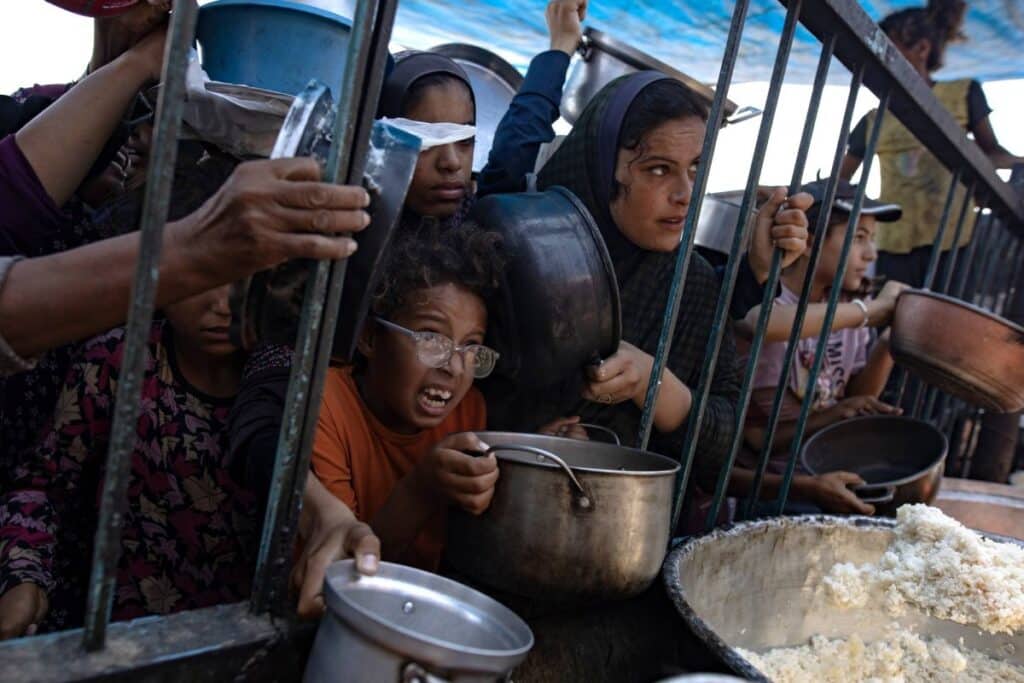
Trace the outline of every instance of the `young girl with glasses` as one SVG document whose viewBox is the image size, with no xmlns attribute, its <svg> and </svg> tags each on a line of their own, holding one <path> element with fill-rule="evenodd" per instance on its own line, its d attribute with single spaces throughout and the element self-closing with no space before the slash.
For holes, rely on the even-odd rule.
<svg viewBox="0 0 1024 683">
<path fill-rule="evenodd" d="M 359 343 L 359 359 L 353 367 L 333 368 L 327 376 L 312 460 L 313 471 L 323 484 L 379 535 L 384 559 L 436 570 L 443 545 L 444 515 L 447 504 L 455 504 L 478 514 L 488 507 L 499 472 L 494 456 L 473 457 L 488 447 L 470 432 L 486 428 L 484 399 L 473 386 L 474 379 L 486 377 L 493 369 L 498 354 L 483 344 L 487 328 L 487 301 L 497 288 L 503 261 L 498 236 L 466 221 L 462 226 L 404 236 L 395 246 Z"/>
</svg>

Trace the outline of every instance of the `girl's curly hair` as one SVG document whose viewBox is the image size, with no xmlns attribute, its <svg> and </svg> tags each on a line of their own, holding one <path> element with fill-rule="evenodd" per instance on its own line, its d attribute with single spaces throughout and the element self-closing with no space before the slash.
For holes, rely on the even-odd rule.
<svg viewBox="0 0 1024 683">
<path fill-rule="evenodd" d="M 373 314 L 386 318 L 409 303 L 411 295 L 418 291 L 449 283 L 457 284 L 476 294 L 489 304 L 498 290 L 507 260 L 503 248 L 502 237 L 497 233 L 485 230 L 476 221 L 466 220 L 460 226 L 441 228 L 439 224 L 429 223 L 415 232 L 400 234 L 391 248 L 381 280 L 374 293 L 372 304 Z"/>
<path fill-rule="evenodd" d="M 948 43 L 967 40 L 962 30 L 967 4 L 965 0 L 929 0 L 925 7 L 908 8 L 888 15 L 878 24 L 894 42 L 907 47 L 913 46 L 921 40 L 927 39 L 933 46 L 926 66 L 930 72 L 942 67 L 942 58 Z"/>
</svg>

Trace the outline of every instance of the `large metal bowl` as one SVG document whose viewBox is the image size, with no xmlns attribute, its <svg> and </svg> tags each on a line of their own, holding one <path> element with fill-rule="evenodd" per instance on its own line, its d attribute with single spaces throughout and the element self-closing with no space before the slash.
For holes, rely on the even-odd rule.
<svg viewBox="0 0 1024 683">
<path fill-rule="evenodd" d="M 891 352 L 896 361 L 941 390 L 993 412 L 1008 413 L 1024 409 L 1024 328 L 981 308 L 944 295 L 924 290 L 908 290 L 901 294 L 894 313 L 891 337 Z"/>
<path fill-rule="evenodd" d="M 822 579 L 835 564 L 844 562 L 865 563 L 877 561 L 892 541 L 895 520 L 861 517 L 804 516 L 776 518 L 740 524 L 690 540 L 672 552 L 664 564 L 664 581 L 675 607 L 695 635 L 735 673 L 751 680 L 769 680 L 734 649 L 742 648 L 754 651 L 805 644 L 816 633 L 834 638 L 857 634 L 867 642 L 883 638 L 887 626 L 895 621 L 921 635 L 938 635 L 955 644 L 961 637 L 966 646 L 1024 666 L 1024 635 L 987 634 L 971 627 L 910 611 L 896 620 L 876 603 L 857 609 L 835 609 L 822 589 Z M 990 535 L 994 540 L 1011 540 Z"/>
</svg>

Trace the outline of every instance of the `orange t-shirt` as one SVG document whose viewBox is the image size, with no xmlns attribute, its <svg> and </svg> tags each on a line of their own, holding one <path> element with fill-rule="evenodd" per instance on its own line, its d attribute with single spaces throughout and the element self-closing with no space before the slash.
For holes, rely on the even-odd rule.
<svg viewBox="0 0 1024 683">
<path fill-rule="evenodd" d="M 438 427 L 415 434 L 398 434 L 379 422 L 360 396 L 350 368 L 331 368 L 327 375 L 312 457 L 312 470 L 329 491 L 349 506 L 359 520 L 369 523 L 387 500 L 398 483 L 440 440 L 452 433 L 483 430 L 486 426 L 485 400 L 477 389 L 473 387 Z M 444 543 L 445 515 L 441 509 L 421 531 L 409 554 L 410 564 L 429 570 L 437 570 Z"/>
</svg>

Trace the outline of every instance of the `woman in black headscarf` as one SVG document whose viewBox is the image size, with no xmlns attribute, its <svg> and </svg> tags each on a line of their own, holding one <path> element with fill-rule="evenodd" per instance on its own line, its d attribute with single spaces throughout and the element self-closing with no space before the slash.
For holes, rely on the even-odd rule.
<svg viewBox="0 0 1024 683">
<path fill-rule="evenodd" d="M 533 430 L 560 416 L 572 415 L 614 429 L 626 444 L 638 434 L 642 408 L 667 302 L 667 293 L 699 163 L 708 115 L 705 104 L 683 84 L 656 72 L 639 72 L 610 83 L 590 103 L 569 135 L 538 176 L 538 187 L 564 186 L 576 194 L 587 207 L 599 227 L 615 265 L 622 306 L 623 340 L 617 353 L 584 373 L 528 397 L 508 392 L 508 386 L 489 393 L 490 418 L 495 427 Z M 677 459 L 680 455 L 691 403 L 690 389 L 698 384 L 701 364 L 710 335 L 720 284 L 712 267 L 696 252 L 690 258 L 677 324 L 660 391 L 650 449 Z M 723 462 L 735 430 L 739 385 L 732 334 L 725 332 L 701 427 L 695 467 L 698 482 L 711 486 Z M 807 220 L 800 210 L 779 208 L 787 199 L 778 191 L 759 213 L 757 231 L 771 233 L 781 223 L 805 228 Z"/>
</svg>

